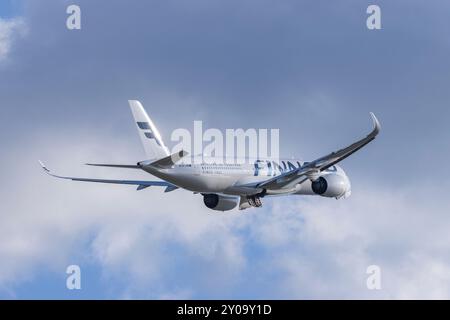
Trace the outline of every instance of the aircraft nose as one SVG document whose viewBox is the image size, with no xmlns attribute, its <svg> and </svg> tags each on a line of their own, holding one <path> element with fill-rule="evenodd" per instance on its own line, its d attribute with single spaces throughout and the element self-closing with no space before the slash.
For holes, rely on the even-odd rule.
<svg viewBox="0 0 450 320">
<path fill-rule="evenodd" d="M 344 198 L 348 198 L 351 194 L 351 184 L 349 179 L 346 175 L 345 184 L 345 192 L 343 196 Z"/>
</svg>

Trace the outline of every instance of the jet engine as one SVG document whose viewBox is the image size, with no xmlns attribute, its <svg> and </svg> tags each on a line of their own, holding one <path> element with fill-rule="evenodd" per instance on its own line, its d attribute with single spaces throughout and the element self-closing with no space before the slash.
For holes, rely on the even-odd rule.
<svg viewBox="0 0 450 320">
<path fill-rule="evenodd" d="M 203 199 L 204 203 L 208 208 L 219 211 L 224 211 L 231 210 L 237 206 L 239 201 L 239 197 L 231 196 L 226 196 L 214 194 L 203 194 Z"/>
<path fill-rule="evenodd" d="M 326 197 L 332 197 L 339 198 L 343 196 L 350 191 L 350 184 L 348 178 L 342 175 L 336 174 L 327 174 L 322 176 L 311 182 L 312 191 L 316 194 Z"/>
</svg>

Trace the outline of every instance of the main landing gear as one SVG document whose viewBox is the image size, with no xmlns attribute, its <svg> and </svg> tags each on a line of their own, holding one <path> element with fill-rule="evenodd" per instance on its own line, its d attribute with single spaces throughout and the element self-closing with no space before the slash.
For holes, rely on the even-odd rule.
<svg viewBox="0 0 450 320">
<path fill-rule="evenodd" d="M 257 194 L 249 196 L 247 196 L 247 200 L 250 206 L 255 207 L 261 207 L 262 205 L 261 197 L 262 199 L 266 194 L 266 189 L 263 190 L 263 191 Z"/>
<path fill-rule="evenodd" d="M 262 204 L 261 200 L 259 196 L 255 195 L 256 196 L 247 196 L 247 200 L 249 204 L 253 207 L 261 207 L 262 205 Z"/>
</svg>

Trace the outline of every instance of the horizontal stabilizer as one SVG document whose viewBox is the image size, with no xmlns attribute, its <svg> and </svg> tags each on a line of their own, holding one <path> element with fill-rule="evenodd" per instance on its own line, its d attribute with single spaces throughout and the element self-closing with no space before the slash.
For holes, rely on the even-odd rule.
<svg viewBox="0 0 450 320">
<path fill-rule="evenodd" d="M 137 169 L 141 169 L 141 167 L 137 165 L 129 165 L 111 164 L 102 164 L 90 163 L 86 163 L 86 165 L 91 166 L 109 167 L 116 168 L 120 168 Z"/>
<path fill-rule="evenodd" d="M 171 155 L 150 163 L 151 166 L 153 166 L 161 168 L 169 168 L 171 167 L 182 158 L 188 155 L 189 153 L 183 150 L 180 151 L 175 153 Z"/>
</svg>

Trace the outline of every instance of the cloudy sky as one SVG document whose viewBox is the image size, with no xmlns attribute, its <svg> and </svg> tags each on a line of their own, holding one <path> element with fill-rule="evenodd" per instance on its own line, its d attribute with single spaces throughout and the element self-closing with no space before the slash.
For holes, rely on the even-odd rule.
<svg viewBox="0 0 450 320">
<path fill-rule="evenodd" d="M 289 299 L 340 298 L 450 298 L 450 224 L 448 192 L 450 184 L 449 162 L 450 40 L 449 5 L 439 1 L 355 1 L 195 0 L 122 1 L 4 0 L 0 1 L 0 127 L 2 154 L 0 161 L 0 298 L 285 298 Z M 280 128 L 281 155 L 313 159 L 345 145 L 366 134 L 371 126 L 368 111 L 374 111 L 382 124 L 382 131 L 375 142 L 341 163 L 352 180 L 353 195 L 345 200 L 299 197 L 264 199 L 263 209 L 217 213 L 204 208 L 201 197 L 179 189 L 166 195 L 156 188 L 136 192 L 134 187 L 77 183 L 53 179 L 43 174 L 36 160 L 41 159 L 58 173 L 109 178 L 150 178 L 141 172 L 84 167 L 85 162 L 134 163 L 145 158 L 127 104 L 128 99 L 141 99 L 170 147 L 170 133 L 177 128 L 192 128 L 194 120 L 203 120 L 205 128 Z M 66 6 L 75 3 L 82 8 L 82 30 L 72 31 L 66 29 Z M 375 3 L 382 8 L 382 30 L 372 31 L 366 29 L 366 6 Z M 82 270 L 82 290 L 66 290 L 66 266 L 77 263 Z M 367 290 L 367 266 L 378 265 L 381 269 L 381 290 Z"/>
</svg>

